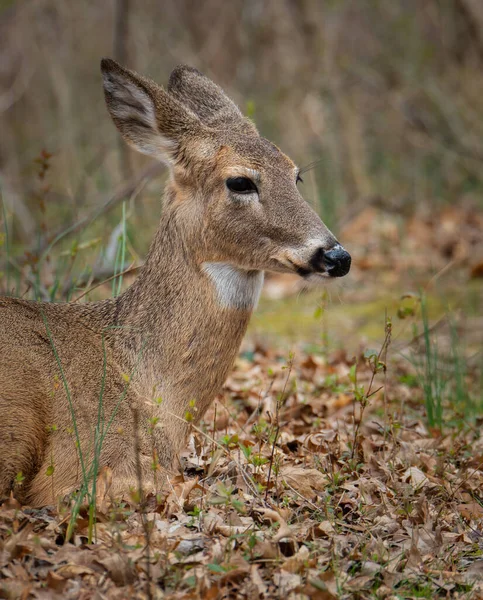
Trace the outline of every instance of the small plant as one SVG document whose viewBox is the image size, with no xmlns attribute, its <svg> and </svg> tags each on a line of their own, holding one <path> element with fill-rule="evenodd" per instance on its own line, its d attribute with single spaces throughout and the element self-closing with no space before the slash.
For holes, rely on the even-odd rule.
<svg viewBox="0 0 483 600">
<path fill-rule="evenodd" d="M 430 323 L 427 296 L 422 292 L 417 299 L 420 310 L 408 309 L 399 314 L 400 318 L 420 316 L 423 333 L 419 334 L 418 327 L 414 323 L 414 339 L 419 341 L 423 351 L 414 350 L 408 359 L 415 368 L 416 375 L 407 374 L 400 380 L 413 387 L 420 387 L 423 395 L 427 424 L 429 428 L 435 432 L 441 432 L 448 423 L 463 422 L 473 421 L 479 416 L 481 405 L 468 385 L 469 375 L 465 351 L 457 329 L 454 313 L 447 306 L 443 321 L 449 325 L 449 335 L 446 343 L 443 347 Z"/>
<path fill-rule="evenodd" d="M 232 434 L 234 435 L 225 434 L 227 435 L 222 436 L 219 442 L 224 446 L 225 446 L 229 449 L 234 449 L 238 447 L 239 443 L 239 438 L 237 434 Z"/>
<path fill-rule="evenodd" d="M 195 421 L 195 416 L 197 411 L 196 402 L 194 399 L 190 400 L 188 409 L 185 413 L 184 418 L 187 423 L 191 423 Z"/>
<path fill-rule="evenodd" d="M 125 267 L 127 238 L 126 227 L 126 200 L 122 204 L 122 216 L 120 226 L 120 232 L 117 239 L 117 245 L 114 269 L 114 277 L 112 283 L 112 296 L 115 297 L 121 294 L 123 278 L 123 274 Z"/>
<path fill-rule="evenodd" d="M 270 486 L 272 472 L 274 464 L 275 454 L 275 450 L 280 430 L 280 410 L 287 398 L 286 392 L 293 366 L 294 357 L 293 353 L 290 353 L 288 363 L 286 367 L 287 373 L 283 389 L 277 400 L 276 407 L 275 421 L 274 423 L 273 430 L 269 438 L 272 445 L 266 486 L 265 499 L 267 499 Z"/>
<path fill-rule="evenodd" d="M 473 421 L 480 415 L 482 406 L 476 397 L 471 392 L 468 385 L 468 373 L 467 362 L 464 353 L 464 348 L 458 334 L 457 325 L 451 314 L 448 314 L 449 326 L 450 326 L 451 362 L 453 370 L 453 376 L 451 379 L 453 400 L 453 404 L 456 409 L 460 411 L 466 421 Z"/>
<path fill-rule="evenodd" d="M 17 488 L 23 485 L 25 478 L 24 474 L 20 471 L 16 474 L 15 479 L 15 487 Z"/>
<path fill-rule="evenodd" d="M 246 513 L 245 505 L 242 501 L 236 498 L 233 494 L 235 490 L 234 486 L 226 485 L 222 482 L 217 484 L 216 489 L 216 493 L 209 501 L 210 504 L 217 506 L 224 506 L 227 508 L 231 508 L 235 509 L 238 513 Z"/>
<path fill-rule="evenodd" d="M 447 378 L 440 364 L 440 357 L 437 342 L 431 334 L 428 313 L 426 296 L 422 294 L 421 299 L 421 314 L 423 330 L 424 350 L 424 362 L 418 371 L 421 385 L 424 395 L 424 399 L 428 424 L 432 428 L 442 429 L 443 425 L 443 401 L 446 385 L 447 387 Z"/>
<path fill-rule="evenodd" d="M 268 459 L 259 452 L 254 452 L 252 446 L 248 444 L 239 443 L 239 446 L 246 459 L 248 463 L 254 466 L 256 470 L 262 466 L 268 463 Z"/>
<path fill-rule="evenodd" d="M 203 513 L 202 509 L 198 506 L 194 505 L 191 511 L 186 512 L 191 518 L 188 524 L 188 527 L 197 528 L 202 517 Z"/>
<path fill-rule="evenodd" d="M 357 362 L 352 365 L 349 372 L 349 378 L 353 385 L 354 403 L 354 420 L 355 418 L 355 406 L 359 404 L 360 412 L 354 431 L 354 435 L 350 459 L 354 459 L 359 445 L 359 432 L 365 409 L 368 406 L 370 398 L 385 386 L 381 386 L 374 390 L 373 389 L 375 378 L 378 373 L 386 373 L 387 355 L 388 348 L 390 344 L 392 333 L 392 319 L 386 317 L 385 328 L 385 337 L 383 343 L 379 352 L 372 350 L 366 350 L 364 353 L 364 358 L 371 371 L 371 376 L 367 387 L 358 383 L 358 377 Z"/>
</svg>

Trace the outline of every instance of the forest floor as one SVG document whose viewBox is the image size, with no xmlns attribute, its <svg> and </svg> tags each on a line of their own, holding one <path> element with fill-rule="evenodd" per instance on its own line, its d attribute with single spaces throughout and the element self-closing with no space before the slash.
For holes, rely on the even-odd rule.
<svg viewBox="0 0 483 600">
<path fill-rule="evenodd" d="M 130 599 L 139 598 L 207 599 L 236 598 L 256 599 L 483 598 L 483 481 L 482 394 L 483 216 L 475 210 L 445 209 L 436 217 L 406 219 L 371 207 L 362 211 L 340 235 L 354 256 L 354 267 L 347 284 L 325 290 L 300 291 L 298 280 L 269 277 L 264 295 L 231 376 L 202 424 L 193 427 L 190 445 L 181 458 L 183 472 L 165 486 L 166 492 L 145 498 L 134 492 L 119 502 L 109 501 L 109 472 L 101 472 L 97 493 L 95 529 L 89 529 L 88 507 L 80 509 L 72 539 L 65 541 L 72 510 L 69 501 L 39 509 L 21 506 L 12 497 L 0 506 L 0 598 Z"/>
</svg>

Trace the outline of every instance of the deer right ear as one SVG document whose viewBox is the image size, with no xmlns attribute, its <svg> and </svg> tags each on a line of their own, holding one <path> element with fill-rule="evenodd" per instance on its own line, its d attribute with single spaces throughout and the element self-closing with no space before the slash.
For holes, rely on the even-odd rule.
<svg viewBox="0 0 483 600">
<path fill-rule="evenodd" d="M 197 124 L 201 125 L 197 118 L 156 83 L 129 70 L 122 67 L 112 59 L 102 59 L 101 64 L 105 97 L 108 110 L 115 124 L 128 144 L 143 153 L 169 163 L 174 161 L 180 145 L 181 139 L 187 131 L 196 129 Z"/>
</svg>

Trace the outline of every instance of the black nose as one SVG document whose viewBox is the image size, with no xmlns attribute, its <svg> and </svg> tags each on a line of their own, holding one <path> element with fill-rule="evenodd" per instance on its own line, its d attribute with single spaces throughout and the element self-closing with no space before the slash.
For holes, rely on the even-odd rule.
<svg viewBox="0 0 483 600">
<path fill-rule="evenodd" d="M 349 272 L 351 264 L 351 256 L 342 246 L 337 245 L 330 250 L 323 253 L 323 263 L 328 274 L 332 277 L 340 277 L 344 276 Z"/>
</svg>

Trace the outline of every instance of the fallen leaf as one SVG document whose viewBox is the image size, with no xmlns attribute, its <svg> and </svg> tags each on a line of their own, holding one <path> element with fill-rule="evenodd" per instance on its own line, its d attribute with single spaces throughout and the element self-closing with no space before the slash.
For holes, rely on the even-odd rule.
<svg viewBox="0 0 483 600">
<path fill-rule="evenodd" d="M 306 546 L 302 545 L 297 553 L 287 559 L 282 565 L 282 570 L 293 573 L 299 573 L 303 569 L 307 562 L 310 554 L 308 549 Z"/>
<path fill-rule="evenodd" d="M 107 514 L 108 507 L 110 503 L 109 495 L 109 491 L 112 485 L 113 476 L 111 468 L 105 465 L 100 470 L 96 484 L 96 500 L 97 512 L 103 514 Z"/>
<path fill-rule="evenodd" d="M 421 487 L 427 485 L 429 481 L 427 477 L 419 468 L 415 467 L 409 467 L 403 475 L 403 480 L 407 482 L 416 487 Z"/>
<path fill-rule="evenodd" d="M 191 492 L 195 489 L 202 489 L 198 483 L 198 477 L 187 481 L 184 481 L 175 485 L 166 500 L 166 514 L 168 518 L 170 516 L 174 513 L 183 509 L 186 501 L 187 501 Z"/>
<path fill-rule="evenodd" d="M 462 517 L 470 521 L 473 520 L 480 520 L 483 516 L 483 507 L 478 502 L 474 501 L 472 502 L 458 505 L 457 508 L 460 513 Z"/>
<path fill-rule="evenodd" d="M 289 486 L 295 490 L 304 498 L 311 501 L 317 493 L 323 491 L 327 486 L 328 482 L 328 478 L 317 470 L 313 468 L 308 468 L 287 466 L 282 468 L 280 474 L 282 481 L 285 481 Z"/>
<path fill-rule="evenodd" d="M 46 581 L 47 587 L 57 592 L 61 592 L 63 591 L 68 580 L 60 575 L 54 571 L 49 571 L 47 574 Z"/>
<path fill-rule="evenodd" d="M 61 577 L 67 579 L 75 578 L 79 576 L 86 575 L 91 575 L 96 572 L 92 569 L 82 565 L 70 564 L 60 566 L 56 571 L 56 574 Z"/>
<path fill-rule="evenodd" d="M 274 574 L 273 578 L 274 584 L 278 587 L 280 595 L 288 594 L 293 591 L 300 587 L 301 583 L 301 577 L 295 574 L 287 572 L 282 569 L 280 571 Z"/>
</svg>

